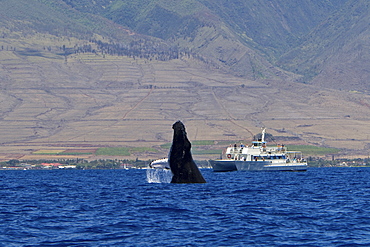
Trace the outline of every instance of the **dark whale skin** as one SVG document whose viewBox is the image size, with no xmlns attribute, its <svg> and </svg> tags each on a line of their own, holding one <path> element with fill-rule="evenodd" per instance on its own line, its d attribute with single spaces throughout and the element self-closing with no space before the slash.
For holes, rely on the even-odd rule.
<svg viewBox="0 0 370 247">
<path fill-rule="evenodd" d="M 171 126 L 174 130 L 173 140 L 170 152 L 169 158 L 169 162 L 171 170 L 173 174 L 172 178 L 171 183 L 206 183 L 206 181 L 195 163 L 192 157 L 191 150 L 191 144 L 187 137 L 184 124 L 180 121 L 178 121 Z"/>
</svg>

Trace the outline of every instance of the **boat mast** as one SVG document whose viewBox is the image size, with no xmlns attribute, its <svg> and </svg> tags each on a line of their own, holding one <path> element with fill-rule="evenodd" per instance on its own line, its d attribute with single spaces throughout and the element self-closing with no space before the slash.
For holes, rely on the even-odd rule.
<svg viewBox="0 0 370 247">
<path fill-rule="evenodd" d="M 262 136 L 261 141 L 264 142 L 265 142 L 265 134 L 266 128 L 262 128 Z"/>
</svg>

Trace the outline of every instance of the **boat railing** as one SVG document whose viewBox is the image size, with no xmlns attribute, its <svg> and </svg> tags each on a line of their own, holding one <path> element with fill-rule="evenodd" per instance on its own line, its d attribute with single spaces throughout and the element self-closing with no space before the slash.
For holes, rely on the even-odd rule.
<svg viewBox="0 0 370 247">
<path fill-rule="evenodd" d="M 273 147 L 260 146 L 258 147 L 239 146 L 237 147 L 228 147 L 225 152 L 225 154 L 230 154 L 234 155 L 239 154 L 245 154 L 247 153 L 249 149 L 256 150 L 254 149 L 259 149 L 261 153 L 278 154 L 282 154 L 289 153 L 293 154 L 294 153 L 302 153 L 299 151 L 287 151 L 285 147 L 279 147 L 281 146 Z M 302 154 L 299 155 L 302 156 Z"/>
<path fill-rule="evenodd" d="M 304 163 L 308 162 L 304 159 L 301 151 L 288 151 L 289 152 L 286 152 L 287 158 L 287 162 L 290 161 L 288 162 L 295 163 Z"/>
</svg>

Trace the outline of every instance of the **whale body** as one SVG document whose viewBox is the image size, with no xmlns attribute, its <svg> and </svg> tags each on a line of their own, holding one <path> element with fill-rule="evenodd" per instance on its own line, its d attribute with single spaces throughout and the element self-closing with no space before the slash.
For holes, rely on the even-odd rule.
<svg viewBox="0 0 370 247">
<path fill-rule="evenodd" d="M 187 137 L 184 124 L 180 121 L 178 121 L 171 126 L 174 130 L 173 140 L 169 156 L 169 162 L 170 168 L 173 174 L 172 178 L 171 183 L 206 183 L 206 181 L 198 168 L 192 157 L 191 150 L 191 144 Z"/>
</svg>

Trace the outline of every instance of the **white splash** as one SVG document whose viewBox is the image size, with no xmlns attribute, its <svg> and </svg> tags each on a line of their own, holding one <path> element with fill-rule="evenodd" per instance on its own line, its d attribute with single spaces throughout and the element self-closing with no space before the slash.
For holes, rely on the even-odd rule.
<svg viewBox="0 0 370 247">
<path fill-rule="evenodd" d="M 171 170 L 167 169 L 147 169 L 146 172 L 147 177 L 147 181 L 150 183 L 170 183 L 172 179 L 173 174 L 172 174 Z"/>
</svg>

